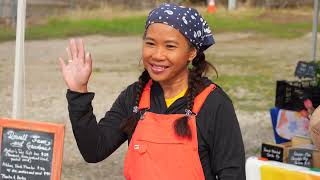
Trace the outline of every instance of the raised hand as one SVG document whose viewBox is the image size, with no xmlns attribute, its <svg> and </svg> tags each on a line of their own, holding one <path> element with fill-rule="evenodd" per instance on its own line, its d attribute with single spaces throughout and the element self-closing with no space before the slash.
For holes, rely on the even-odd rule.
<svg viewBox="0 0 320 180">
<path fill-rule="evenodd" d="M 76 39 L 71 39 L 67 48 L 68 60 L 66 64 L 63 58 L 59 57 L 60 64 L 62 71 L 64 80 L 70 90 L 80 92 L 88 92 L 87 86 L 90 76 L 92 72 L 92 61 L 91 54 L 89 53 L 85 53 L 85 51 L 84 44 L 82 39 L 74 40 Z"/>
</svg>

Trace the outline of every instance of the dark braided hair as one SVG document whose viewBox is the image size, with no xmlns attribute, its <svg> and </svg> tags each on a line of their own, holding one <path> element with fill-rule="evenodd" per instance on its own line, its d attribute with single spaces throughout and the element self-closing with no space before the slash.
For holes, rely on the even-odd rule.
<svg viewBox="0 0 320 180">
<path fill-rule="evenodd" d="M 205 60 L 205 55 L 203 52 L 199 52 L 195 58 L 192 62 L 192 67 L 189 71 L 188 82 L 188 90 L 185 96 L 187 97 L 187 105 L 186 114 L 185 116 L 181 118 L 176 120 L 174 125 L 175 129 L 176 132 L 178 136 L 188 138 L 192 138 L 192 136 L 190 128 L 188 124 L 188 121 L 191 114 L 193 114 L 192 109 L 194 104 L 194 100 L 196 96 L 206 88 L 203 79 L 205 74 L 208 72 L 209 68 L 211 68 L 218 74 L 214 66 Z M 192 113 L 190 114 L 188 115 L 188 113 Z"/>
<path fill-rule="evenodd" d="M 136 111 L 132 113 L 132 115 L 127 119 L 129 120 L 123 121 L 125 122 L 121 124 L 121 128 L 123 131 L 129 135 L 132 135 L 137 125 L 138 121 L 140 118 L 140 113 L 137 109 Z M 145 86 L 148 82 L 150 78 L 150 76 L 146 69 L 142 73 L 139 78 L 138 83 L 137 91 L 135 99 L 135 106 L 133 107 L 138 107 L 139 105 L 140 99 Z"/>
<path fill-rule="evenodd" d="M 218 74 L 214 66 L 205 60 L 205 56 L 203 52 L 199 52 L 195 58 L 192 62 L 192 67 L 189 71 L 188 82 L 188 89 L 186 94 L 187 100 L 187 107 L 186 111 L 191 111 L 193 107 L 195 98 L 201 91 L 205 89 L 205 85 L 203 81 L 204 76 L 211 67 L 217 74 Z M 181 137 L 192 138 L 191 131 L 188 122 L 190 116 L 186 114 L 186 115 L 181 118 L 176 120 L 174 124 L 176 134 Z M 130 136 L 132 135 L 136 127 L 140 117 L 140 111 L 136 111 L 121 125 L 121 129 Z M 142 73 L 139 78 L 136 96 L 135 102 L 135 106 L 139 106 L 140 99 L 145 86 L 149 80 L 150 76 L 146 69 Z"/>
</svg>

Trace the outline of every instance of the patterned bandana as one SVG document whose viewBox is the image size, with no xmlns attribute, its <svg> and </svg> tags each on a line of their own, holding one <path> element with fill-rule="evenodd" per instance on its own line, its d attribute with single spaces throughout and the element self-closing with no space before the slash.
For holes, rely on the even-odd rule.
<svg viewBox="0 0 320 180">
<path fill-rule="evenodd" d="M 171 3 L 164 3 L 150 12 L 146 22 L 145 27 L 146 31 L 150 24 L 157 23 L 163 23 L 168 25 L 176 29 L 181 33 L 197 48 L 198 52 L 202 52 L 215 43 L 213 36 L 209 27 L 207 23 L 198 12 L 198 11 L 194 9 L 181 6 Z"/>
</svg>

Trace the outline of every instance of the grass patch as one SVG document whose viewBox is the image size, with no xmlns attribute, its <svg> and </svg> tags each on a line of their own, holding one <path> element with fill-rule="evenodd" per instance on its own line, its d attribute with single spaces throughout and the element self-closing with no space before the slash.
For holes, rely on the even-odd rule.
<svg viewBox="0 0 320 180">
<path fill-rule="evenodd" d="M 250 111 L 264 111 L 270 108 L 274 104 L 275 90 L 275 85 L 274 81 L 270 78 L 266 76 L 260 75 L 245 76 L 233 75 L 223 75 L 218 78 L 212 80 L 220 86 L 225 90 L 232 100 L 236 108 L 241 110 Z"/>
<path fill-rule="evenodd" d="M 280 66 L 275 66 L 272 61 L 271 63 L 264 59 L 267 57 L 257 57 L 253 55 L 241 56 L 233 55 L 216 58 L 215 55 L 209 54 L 208 53 L 207 60 L 215 65 L 218 70 L 219 74 L 218 78 L 211 76 L 213 81 L 223 88 L 225 92 L 229 95 L 233 102 L 236 109 L 252 112 L 259 111 L 265 111 L 274 106 L 275 96 L 276 81 L 278 78 L 274 72 L 282 72 L 282 76 L 285 77 L 291 72 L 289 71 L 281 71 L 282 67 Z M 219 73 L 220 69 L 222 73 Z"/>
<path fill-rule="evenodd" d="M 287 13 L 282 13 L 282 18 L 288 18 L 282 21 L 276 21 L 275 17 L 266 15 L 268 11 L 266 10 L 253 9 L 246 12 L 246 11 L 238 13 L 219 13 L 215 15 L 211 15 L 207 13 L 204 14 L 204 17 L 208 22 L 215 32 L 251 32 L 260 33 L 269 36 L 277 38 L 293 38 L 301 36 L 308 32 L 311 32 L 312 28 L 312 20 L 308 21 L 301 21 L 299 20 L 295 21 L 289 18 L 291 14 Z M 280 12 L 274 12 L 276 14 Z"/>
<path fill-rule="evenodd" d="M 73 36 L 78 36 L 94 34 L 115 35 L 135 35 L 143 32 L 144 26 L 145 17 L 137 16 L 138 17 L 122 18 L 118 18 L 110 20 L 98 19 L 69 20 L 60 19 L 56 18 L 50 19 L 47 24 L 43 25 L 39 25 L 27 28 L 26 33 L 26 39 L 34 39 L 57 38 L 61 38 Z"/>
<path fill-rule="evenodd" d="M 0 41 L 6 41 L 15 39 L 15 31 L 14 31 L 11 29 L 5 28 L 1 28 L 0 26 Z"/>
<path fill-rule="evenodd" d="M 142 35 L 147 13 L 143 12 L 138 13 L 136 12 L 129 16 L 130 15 L 115 17 L 114 14 L 111 18 L 103 15 L 101 10 L 96 10 L 98 13 L 90 12 L 91 13 L 86 12 L 87 17 L 78 13 L 74 15 L 70 14 L 66 16 L 54 17 L 49 18 L 44 24 L 31 26 L 26 29 L 26 39 L 38 39 L 61 38 L 94 34 L 99 34 L 115 36 L 132 35 Z M 300 36 L 311 31 L 312 27 L 312 20 L 296 20 L 291 18 L 296 16 L 291 15 L 296 11 L 290 12 L 271 12 L 275 14 L 279 13 L 284 21 L 279 22 L 274 19 L 280 19 L 274 15 L 270 15 L 269 11 L 261 9 L 247 9 L 245 10 L 241 10 L 230 13 L 227 11 L 220 11 L 216 14 L 212 15 L 205 12 L 202 13 L 208 22 L 214 33 L 221 32 L 254 32 L 278 38 L 292 38 Z M 14 29 L 6 29 L 0 27 L 0 41 L 5 41 L 15 39 L 15 34 Z M 312 17 L 312 12 L 310 9 L 310 13 Z"/>
</svg>

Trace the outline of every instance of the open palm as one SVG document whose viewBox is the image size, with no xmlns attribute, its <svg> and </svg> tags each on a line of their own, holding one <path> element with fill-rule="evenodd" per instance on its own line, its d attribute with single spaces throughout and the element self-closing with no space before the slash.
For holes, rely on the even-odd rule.
<svg viewBox="0 0 320 180">
<path fill-rule="evenodd" d="M 71 39 L 67 48 L 68 59 L 68 63 L 64 63 L 66 62 L 61 57 L 59 58 L 60 64 L 61 67 L 64 80 L 70 90 L 80 92 L 87 92 L 87 86 L 90 76 L 92 72 L 92 59 L 90 53 L 85 53 L 85 51 L 84 44 L 82 39 L 77 40 L 73 39 Z"/>
</svg>

